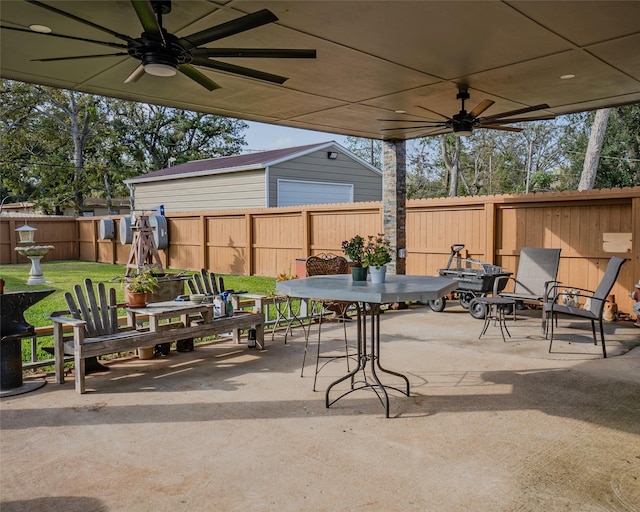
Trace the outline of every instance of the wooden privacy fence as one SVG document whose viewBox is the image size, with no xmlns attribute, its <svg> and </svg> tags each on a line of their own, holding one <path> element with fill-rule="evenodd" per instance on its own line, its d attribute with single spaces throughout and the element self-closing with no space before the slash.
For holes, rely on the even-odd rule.
<svg viewBox="0 0 640 512">
<path fill-rule="evenodd" d="M 614 255 L 628 258 L 613 292 L 622 310 L 630 313 L 633 304 L 629 295 L 640 278 L 640 187 L 580 192 L 409 200 L 406 206 L 407 274 L 433 275 L 446 264 L 452 243 L 464 243 L 468 256 L 499 265 L 516 272 L 521 246 L 562 248 L 559 278 L 564 283 L 592 289 L 597 286 L 609 258 Z M 296 274 L 295 261 L 322 252 L 341 253 L 341 241 L 356 234 L 367 235 L 382 232 L 382 203 L 373 202 L 248 210 L 229 210 L 167 215 L 169 248 L 160 251 L 165 266 L 174 269 L 198 270 L 203 267 L 218 273 L 275 276 L 283 272 Z M 130 247 L 115 240 L 98 240 L 100 217 L 63 219 L 46 217 L 28 219 L 30 225 L 38 228 L 36 242 L 56 245 L 55 250 L 44 260 L 71 259 L 126 264 Z M 15 253 L 15 229 L 25 221 L 1 219 L 0 263 L 26 261 Z M 119 218 L 114 232 L 119 233 Z"/>
</svg>

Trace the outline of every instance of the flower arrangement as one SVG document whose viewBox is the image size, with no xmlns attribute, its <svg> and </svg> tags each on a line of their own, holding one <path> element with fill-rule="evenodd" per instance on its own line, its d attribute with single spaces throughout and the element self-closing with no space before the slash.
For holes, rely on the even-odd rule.
<svg viewBox="0 0 640 512">
<path fill-rule="evenodd" d="M 132 293 L 151 293 L 158 285 L 158 278 L 152 274 L 151 270 L 147 268 L 132 277 L 127 277 L 123 278 L 122 283 L 127 290 Z"/>
<path fill-rule="evenodd" d="M 363 266 L 370 266 L 379 269 L 388 263 L 392 260 L 391 246 L 390 241 L 381 234 L 374 235 L 376 236 L 370 235 L 364 247 Z"/>
<path fill-rule="evenodd" d="M 365 242 L 364 238 L 359 235 L 357 235 L 349 240 L 342 241 L 342 248 L 344 253 L 351 261 L 355 266 L 362 266 L 365 255 Z"/>
</svg>

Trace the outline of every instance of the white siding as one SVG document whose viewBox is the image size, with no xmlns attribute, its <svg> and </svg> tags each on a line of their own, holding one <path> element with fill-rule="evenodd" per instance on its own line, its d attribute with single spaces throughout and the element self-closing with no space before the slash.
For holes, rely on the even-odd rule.
<svg viewBox="0 0 640 512">
<path fill-rule="evenodd" d="M 148 209 L 164 203 L 166 212 L 202 211 L 206 210 L 240 208 L 253 208 L 265 206 L 264 179 L 264 170 L 256 170 L 191 178 L 185 177 L 164 181 L 156 181 L 135 184 L 135 209 Z"/>
</svg>

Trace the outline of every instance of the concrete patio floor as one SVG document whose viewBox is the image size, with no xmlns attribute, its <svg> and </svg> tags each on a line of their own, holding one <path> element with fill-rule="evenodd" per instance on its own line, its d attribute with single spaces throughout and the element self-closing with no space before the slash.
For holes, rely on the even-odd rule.
<svg viewBox="0 0 640 512">
<path fill-rule="evenodd" d="M 313 370 L 310 364 L 300 379 L 304 340 L 299 328 L 285 346 L 281 332 L 261 352 L 227 342 L 198 345 L 195 351 L 147 361 L 132 358 L 110 361 L 111 371 L 87 376 L 88 394 L 75 394 L 72 377 L 63 385 L 56 385 L 50 375 L 44 388 L 0 401 L 1 512 L 26 511 L 452 511 L 640 511 L 640 347 L 640 330 L 627 321 L 606 324 L 609 358 L 602 359 L 601 346 L 593 346 L 589 325 L 560 319 L 559 338 L 551 355 L 540 331 L 539 311 L 520 311 L 517 323 L 508 322 L 512 336 L 505 343 L 494 326 L 478 341 L 482 324 L 457 305 L 437 314 L 417 304 L 408 310 L 384 312 L 381 323 L 383 363 L 407 375 L 411 383 L 411 397 L 392 392 L 390 418 L 385 420 L 383 408 L 371 390 L 357 391 L 326 410 L 323 391 L 312 392 Z M 344 372 L 345 360 L 329 364 L 319 375 L 320 390 Z M 339 339 L 340 326 L 332 325 L 330 335 Z"/>
</svg>

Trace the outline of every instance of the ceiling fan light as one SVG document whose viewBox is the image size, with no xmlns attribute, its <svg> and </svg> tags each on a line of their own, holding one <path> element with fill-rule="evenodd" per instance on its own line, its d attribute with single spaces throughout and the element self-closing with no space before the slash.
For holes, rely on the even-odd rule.
<svg viewBox="0 0 640 512">
<path fill-rule="evenodd" d="M 471 136 L 473 128 L 473 123 L 466 120 L 462 120 L 456 126 L 454 123 L 453 131 L 455 136 L 459 137 L 462 136 Z"/>
<path fill-rule="evenodd" d="M 164 77 L 175 76 L 177 72 L 177 63 L 174 56 L 159 52 L 148 52 L 142 58 L 142 62 L 145 72 L 155 76 Z"/>
<path fill-rule="evenodd" d="M 30 26 L 29 24 L 30 31 L 31 30 L 38 33 L 48 34 L 52 32 L 51 28 L 47 26 L 39 24 L 31 24 Z"/>
<path fill-rule="evenodd" d="M 152 75 L 162 77 L 175 76 L 177 72 L 175 67 L 167 64 L 159 63 L 150 63 L 144 65 L 145 72 Z"/>
</svg>

